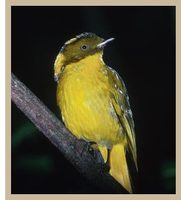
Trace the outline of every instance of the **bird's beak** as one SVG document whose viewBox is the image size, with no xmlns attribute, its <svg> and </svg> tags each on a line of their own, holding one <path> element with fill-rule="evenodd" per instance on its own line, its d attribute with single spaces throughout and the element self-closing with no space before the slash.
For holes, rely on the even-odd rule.
<svg viewBox="0 0 181 200">
<path fill-rule="evenodd" d="M 109 39 L 108 39 L 98 44 L 97 47 L 99 49 L 103 49 L 107 44 L 115 39 L 116 38 L 111 38 Z"/>
</svg>

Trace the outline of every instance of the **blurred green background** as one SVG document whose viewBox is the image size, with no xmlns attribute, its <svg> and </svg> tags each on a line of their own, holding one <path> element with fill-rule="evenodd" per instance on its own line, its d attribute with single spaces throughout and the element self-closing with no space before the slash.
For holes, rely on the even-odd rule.
<svg viewBox="0 0 181 200">
<path fill-rule="evenodd" d="M 175 7 L 166 6 L 132 7 L 123 6 L 93 7 L 77 7 L 62 7 L 36 7 L 12 6 L 12 72 L 36 94 L 45 104 L 52 111 L 60 118 L 58 108 L 56 104 L 56 84 L 53 79 L 53 65 L 55 58 L 64 42 L 78 34 L 87 31 L 93 32 L 106 39 L 114 36 L 116 39 L 110 46 L 105 49 L 104 59 L 107 64 L 119 72 L 126 84 L 134 117 L 138 152 L 138 161 L 139 169 L 138 174 L 135 178 L 135 193 L 162 194 L 175 193 Z M 12 106 L 12 194 L 38 194 L 53 193 L 57 194 L 68 193 L 106 193 L 105 191 L 101 191 L 86 180 L 43 135 L 24 115 L 13 103 Z"/>
</svg>

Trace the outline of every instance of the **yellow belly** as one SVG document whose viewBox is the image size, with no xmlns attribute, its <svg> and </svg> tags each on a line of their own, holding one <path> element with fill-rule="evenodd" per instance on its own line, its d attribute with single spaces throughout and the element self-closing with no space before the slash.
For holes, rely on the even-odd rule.
<svg viewBox="0 0 181 200">
<path fill-rule="evenodd" d="M 60 80 L 57 91 L 58 103 L 61 110 L 62 118 L 66 126 L 77 138 L 82 139 L 89 141 L 93 141 L 101 145 L 105 145 L 109 148 L 114 144 L 119 142 L 121 138 L 121 133 L 122 131 L 118 121 L 117 117 L 111 104 L 111 101 L 108 89 L 108 82 L 106 77 L 100 79 L 100 77 L 86 77 L 80 73 L 76 73 L 66 74 L 66 71 L 63 76 Z"/>
</svg>

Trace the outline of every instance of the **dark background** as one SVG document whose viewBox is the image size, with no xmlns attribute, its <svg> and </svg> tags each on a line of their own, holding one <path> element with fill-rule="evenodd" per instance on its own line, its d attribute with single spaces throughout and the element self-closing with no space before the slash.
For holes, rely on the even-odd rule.
<svg viewBox="0 0 181 200">
<path fill-rule="evenodd" d="M 45 104 L 52 111 L 60 118 L 58 108 L 56 104 L 56 84 L 53 78 L 53 65 L 55 58 L 64 42 L 78 34 L 87 31 L 93 32 L 106 39 L 112 37 L 117 38 L 105 50 L 104 55 L 104 59 L 107 64 L 118 71 L 124 80 L 128 90 L 131 105 L 134 116 L 138 153 L 138 158 L 139 170 L 137 180 L 135 185 L 136 193 L 175 193 L 175 7 L 117 7 L 62 7 L 24 7 L 12 7 L 12 72 L 36 94 Z M 12 103 L 12 193 L 103 193 L 89 183 L 61 154 L 34 126 Z"/>
</svg>

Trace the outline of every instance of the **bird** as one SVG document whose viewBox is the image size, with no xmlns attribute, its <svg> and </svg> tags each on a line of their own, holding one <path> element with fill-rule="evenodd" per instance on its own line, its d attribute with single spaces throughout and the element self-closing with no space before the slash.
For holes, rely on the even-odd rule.
<svg viewBox="0 0 181 200">
<path fill-rule="evenodd" d="M 60 110 L 62 121 L 68 129 L 77 139 L 81 139 L 94 144 L 94 148 L 101 152 L 103 162 L 109 164 L 109 174 L 130 193 L 133 193 L 131 176 L 126 156 L 128 152 L 131 157 L 135 167 L 137 168 L 137 158 L 135 132 L 133 116 L 130 106 L 128 92 L 121 76 L 112 68 L 105 64 L 103 57 L 104 48 L 114 40 L 114 38 L 110 38 L 106 40 L 92 32 L 84 32 L 67 41 L 60 50 L 54 62 L 54 78 L 57 83 L 57 90 L 56 94 L 58 106 Z"/>
</svg>

